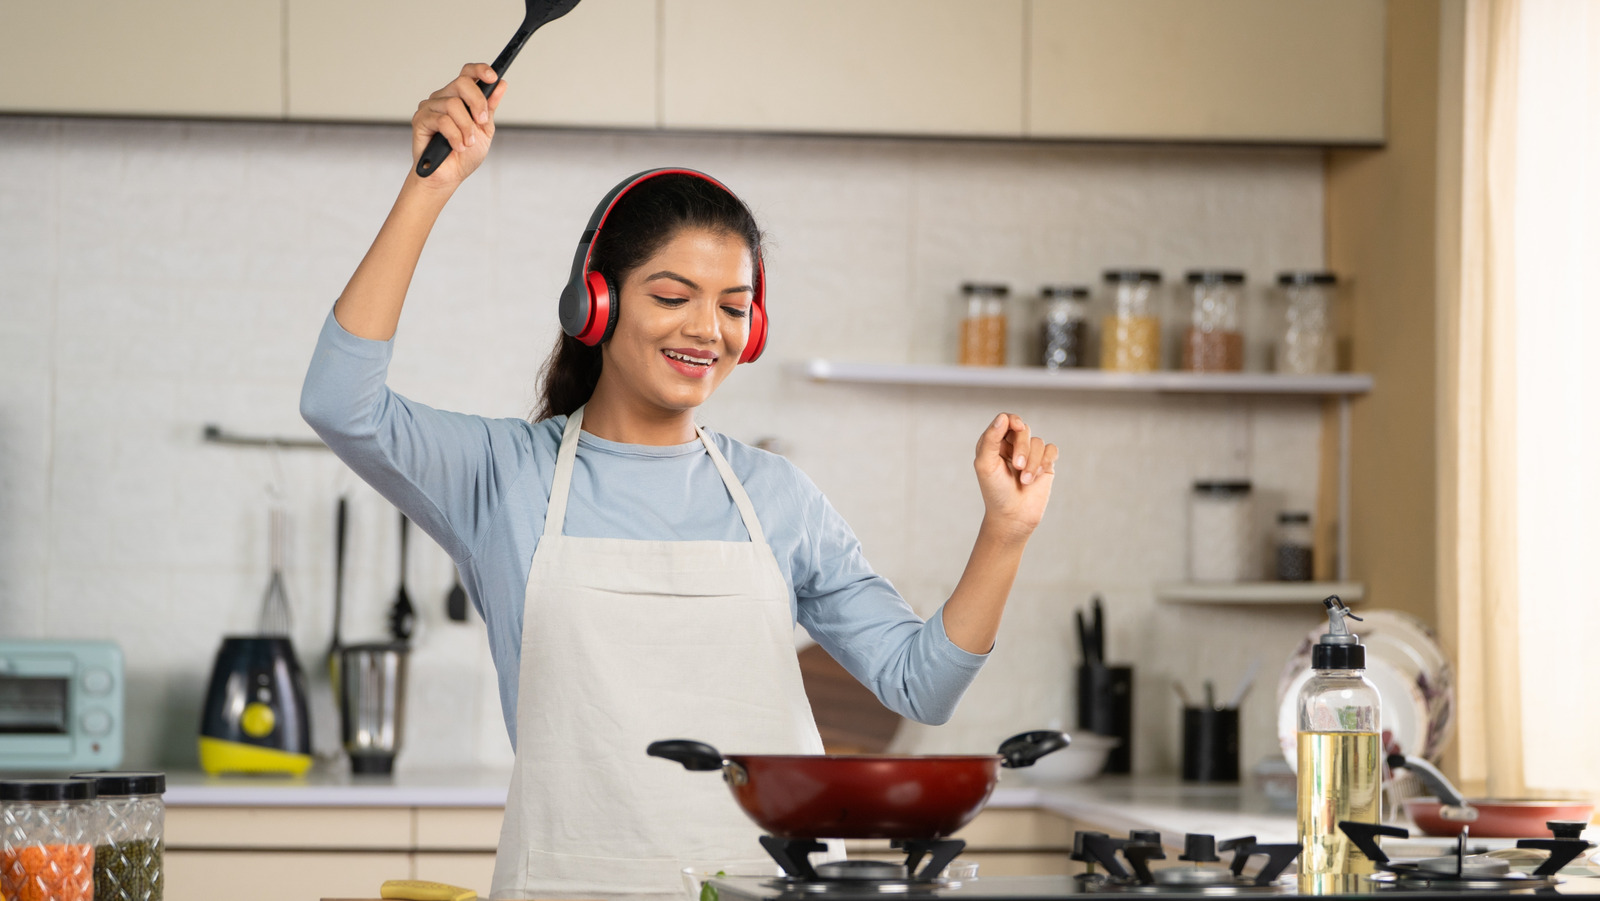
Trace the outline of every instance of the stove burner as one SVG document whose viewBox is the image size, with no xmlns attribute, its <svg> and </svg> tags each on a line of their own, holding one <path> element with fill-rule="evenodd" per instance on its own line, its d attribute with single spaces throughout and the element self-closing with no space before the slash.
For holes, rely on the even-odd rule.
<svg viewBox="0 0 1600 901">
<path fill-rule="evenodd" d="M 761 844 L 789 877 L 806 884 L 808 890 L 834 885 L 858 886 L 868 882 L 883 892 L 897 887 L 940 885 L 940 875 L 965 847 L 965 842 L 959 839 L 897 840 L 891 846 L 907 853 L 904 863 L 869 860 L 852 860 L 825 862 L 813 867 L 809 859 L 810 854 L 827 849 L 823 842 L 810 838 L 787 839 L 764 835 L 760 837 Z"/>
<path fill-rule="evenodd" d="M 1217 844 L 1213 836 L 1205 834 L 1186 834 L 1184 852 L 1177 859 L 1194 863 L 1193 867 L 1180 867 L 1152 870 L 1148 861 L 1166 859 L 1159 831 L 1135 830 L 1125 840 L 1097 832 L 1079 832 L 1075 835 L 1072 859 L 1086 863 L 1086 872 L 1077 878 L 1086 891 L 1164 892 L 1175 891 L 1203 894 L 1234 894 L 1273 891 L 1279 877 L 1301 850 L 1298 844 L 1258 844 L 1253 836 L 1240 837 Z M 1254 876 L 1246 876 L 1243 871 L 1251 858 L 1259 856 L 1267 857 Z M 1218 850 L 1235 854 L 1227 867 L 1219 866 Z"/>
<path fill-rule="evenodd" d="M 1562 882 L 1555 874 L 1594 845 L 1580 838 L 1586 824 L 1552 821 L 1546 824 L 1554 837 L 1550 839 L 1519 839 L 1516 847 L 1547 850 L 1551 856 L 1530 873 L 1515 872 L 1504 859 L 1467 854 L 1468 827 L 1462 826 L 1455 855 L 1412 863 L 1392 863 L 1376 841 L 1379 835 L 1408 839 L 1409 831 L 1399 827 L 1341 821 L 1338 826 L 1383 873 L 1373 877 L 1374 881 L 1391 883 L 1402 887 L 1505 890 L 1550 888 Z"/>
</svg>

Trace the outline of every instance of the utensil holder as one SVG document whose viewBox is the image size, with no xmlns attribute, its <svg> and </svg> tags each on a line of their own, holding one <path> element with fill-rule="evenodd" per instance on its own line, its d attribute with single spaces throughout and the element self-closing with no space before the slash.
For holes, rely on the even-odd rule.
<svg viewBox="0 0 1600 901">
<path fill-rule="evenodd" d="M 1133 670 L 1131 666 L 1112 666 L 1085 664 L 1077 668 L 1077 727 L 1082 730 L 1118 738 L 1121 743 L 1109 753 L 1103 773 L 1127 773 L 1131 772 L 1132 740 Z"/>
<path fill-rule="evenodd" d="M 1182 777 L 1184 781 L 1235 783 L 1239 781 L 1239 711 L 1235 708 L 1214 708 L 1186 706 L 1183 710 L 1182 735 L 1183 742 Z"/>
</svg>

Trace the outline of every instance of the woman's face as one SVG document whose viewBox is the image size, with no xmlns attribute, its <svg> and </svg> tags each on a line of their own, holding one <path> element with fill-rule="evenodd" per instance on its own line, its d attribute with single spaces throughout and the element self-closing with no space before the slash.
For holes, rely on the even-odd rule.
<svg viewBox="0 0 1600 901">
<path fill-rule="evenodd" d="M 736 365 L 747 340 L 754 281 L 751 253 L 743 240 L 731 233 L 692 228 L 680 230 L 656 254 L 626 277 L 621 287 L 616 331 L 603 347 L 603 377 L 642 404 L 666 412 L 680 412 L 701 406 Z"/>
</svg>

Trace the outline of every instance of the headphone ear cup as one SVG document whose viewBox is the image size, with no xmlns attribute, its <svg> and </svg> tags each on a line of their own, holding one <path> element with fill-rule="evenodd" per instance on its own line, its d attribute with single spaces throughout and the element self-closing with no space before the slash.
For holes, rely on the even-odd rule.
<svg viewBox="0 0 1600 901">
<path fill-rule="evenodd" d="M 600 280 L 604 283 L 608 300 L 605 310 L 597 313 L 597 318 L 603 318 L 604 327 L 598 343 L 602 343 L 610 338 L 614 332 L 618 319 L 620 294 L 615 283 L 607 276 L 601 275 Z"/>
<path fill-rule="evenodd" d="M 591 346 L 597 345 L 610 335 L 615 323 L 615 290 L 609 279 L 599 272 L 590 271 L 584 274 L 583 282 L 586 305 L 582 328 L 572 336 L 582 343 Z"/>
<path fill-rule="evenodd" d="M 747 340 L 738 362 L 743 363 L 752 362 L 759 358 L 764 349 L 767 335 L 767 319 L 764 308 L 764 303 L 753 303 L 750 309 L 750 325 Z"/>
</svg>

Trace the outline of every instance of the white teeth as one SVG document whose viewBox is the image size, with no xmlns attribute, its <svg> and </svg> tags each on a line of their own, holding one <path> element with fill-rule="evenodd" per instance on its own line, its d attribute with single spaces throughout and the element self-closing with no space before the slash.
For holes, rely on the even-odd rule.
<svg viewBox="0 0 1600 901">
<path fill-rule="evenodd" d="M 700 365 L 705 366 L 711 364 L 711 360 L 707 359 L 690 356 L 669 350 L 664 350 L 664 354 L 673 359 L 678 360 L 694 365 Z"/>
</svg>

